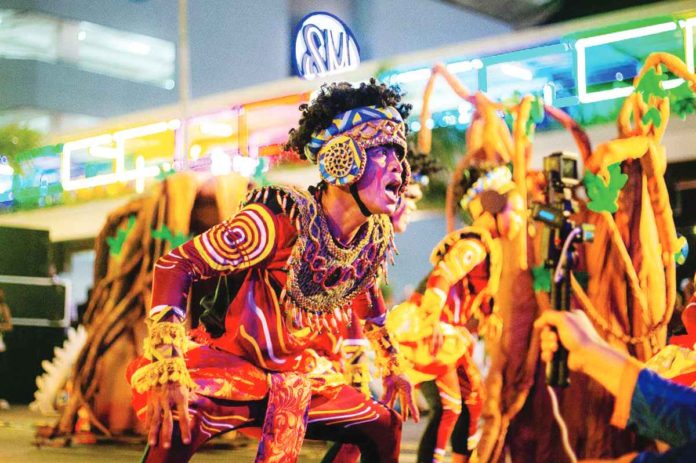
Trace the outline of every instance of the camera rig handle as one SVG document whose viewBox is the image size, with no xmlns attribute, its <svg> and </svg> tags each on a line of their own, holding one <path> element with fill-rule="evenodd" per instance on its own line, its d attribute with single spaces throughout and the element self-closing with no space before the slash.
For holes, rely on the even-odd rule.
<svg viewBox="0 0 696 463">
<path fill-rule="evenodd" d="M 547 182 L 547 204 L 535 204 L 533 210 L 534 219 L 544 224 L 548 234 L 548 244 L 544 260 L 545 266 L 553 271 L 550 291 L 551 305 L 554 310 L 567 311 L 571 309 L 571 276 L 575 263 L 575 244 L 593 240 L 593 226 L 585 224 L 577 226 L 571 217 L 575 210 L 572 189 L 580 183 L 578 156 L 572 153 L 561 152 L 545 157 L 544 162 L 544 169 Z M 547 364 L 546 372 L 547 384 L 551 386 L 564 387 L 569 386 L 568 351 L 560 344 L 551 362 Z"/>
<path fill-rule="evenodd" d="M 549 257 L 548 261 L 553 271 L 550 297 L 552 309 L 560 311 L 570 311 L 571 279 L 571 274 L 574 262 L 574 242 L 579 230 L 569 218 L 569 203 L 565 203 L 563 218 L 561 227 L 553 229 L 549 243 Z M 568 352 L 560 343 L 558 349 L 555 353 L 551 362 L 547 363 L 546 372 L 547 384 L 556 387 L 565 387 L 569 385 Z"/>
</svg>

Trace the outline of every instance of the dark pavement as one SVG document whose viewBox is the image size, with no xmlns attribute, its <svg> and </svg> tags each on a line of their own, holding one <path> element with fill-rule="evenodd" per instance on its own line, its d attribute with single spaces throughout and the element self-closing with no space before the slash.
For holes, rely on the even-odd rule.
<svg viewBox="0 0 696 463">
<path fill-rule="evenodd" d="M 117 443 L 110 441 L 101 441 L 94 445 L 74 444 L 69 447 L 53 447 L 47 446 L 37 447 L 34 443 L 36 425 L 53 423 L 52 419 L 30 412 L 26 405 L 13 405 L 10 410 L 0 410 L 0 463 L 48 463 L 104 462 L 112 463 L 139 462 L 145 442 L 136 437 Z M 193 463 L 234 462 L 253 461 L 256 451 L 256 442 L 243 438 L 239 439 L 217 439 L 192 459 Z M 405 425 L 400 462 L 414 462 L 417 442 L 424 425 L 423 419 L 419 425 L 410 422 Z M 328 445 L 322 442 L 305 441 L 300 462 L 319 463 Z"/>
</svg>

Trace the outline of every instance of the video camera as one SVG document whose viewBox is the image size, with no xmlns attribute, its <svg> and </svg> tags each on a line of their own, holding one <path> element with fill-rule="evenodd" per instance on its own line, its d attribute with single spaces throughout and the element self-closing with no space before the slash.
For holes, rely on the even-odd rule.
<svg viewBox="0 0 696 463">
<path fill-rule="evenodd" d="M 557 152 L 544 158 L 544 172 L 552 188 L 557 191 L 561 191 L 564 188 L 571 188 L 580 184 L 579 165 L 579 158 L 577 154 L 568 152 Z"/>
<path fill-rule="evenodd" d="M 539 221 L 552 228 L 561 228 L 566 220 L 576 209 L 576 204 L 572 197 L 573 189 L 582 182 L 579 172 L 579 155 L 569 152 L 558 152 L 545 157 L 543 161 L 544 173 L 547 183 L 547 203 L 533 203 L 532 210 L 533 219 Z M 594 237 L 594 226 L 587 224 L 580 225 L 582 232 L 576 242 L 592 242 Z"/>
<path fill-rule="evenodd" d="M 594 226 L 589 224 L 576 225 L 571 217 L 577 208 L 573 196 L 573 188 L 580 184 L 581 178 L 579 172 L 579 158 L 577 154 L 566 152 L 557 152 L 544 158 L 544 172 L 547 182 L 545 204 L 535 203 L 532 209 L 532 217 L 546 226 L 543 236 L 546 246 L 541 246 L 545 253 L 543 261 L 546 268 L 552 271 L 551 298 L 552 307 L 557 310 L 570 310 L 570 299 L 571 289 L 570 285 L 571 273 L 576 260 L 575 244 L 594 241 Z M 547 366 L 547 384 L 554 386 L 568 386 L 567 352 L 561 345 L 552 360 Z"/>
</svg>

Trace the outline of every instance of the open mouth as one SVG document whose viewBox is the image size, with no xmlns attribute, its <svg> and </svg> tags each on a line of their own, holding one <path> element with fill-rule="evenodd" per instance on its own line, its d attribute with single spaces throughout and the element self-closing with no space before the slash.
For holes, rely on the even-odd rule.
<svg viewBox="0 0 696 463">
<path fill-rule="evenodd" d="M 401 183 L 399 180 L 393 180 L 387 184 L 385 188 L 387 192 L 392 194 L 395 197 L 397 197 Z"/>
</svg>

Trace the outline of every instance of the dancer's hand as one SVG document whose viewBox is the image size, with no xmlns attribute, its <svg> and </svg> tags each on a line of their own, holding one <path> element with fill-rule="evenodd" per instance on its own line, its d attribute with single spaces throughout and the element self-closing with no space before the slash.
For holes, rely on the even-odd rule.
<svg viewBox="0 0 696 463">
<path fill-rule="evenodd" d="M 434 322 L 430 342 L 430 351 L 431 355 L 435 355 L 439 351 L 442 346 L 444 342 L 444 335 L 441 326 L 439 322 Z"/>
<path fill-rule="evenodd" d="M 170 448 L 173 428 L 173 408 L 176 407 L 181 434 L 182 444 L 189 444 L 191 440 L 191 423 L 188 406 L 189 400 L 189 389 L 185 386 L 174 382 L 152 388 L 148 394 L 148 410 L 147 420 L 149 432 L 148 441 L 151 446 L 161 445 L 165 448 Z"/>
<path fill-rule="evenodd" d="M 415 405 L 413 394 L 414 388 L 404 374 L 393 374 L 383 378 L 384 393 L 383 400 L 390 408 L 394 408 L 395 403 L 398 395 L 400 403 L 402 418 L 405 422 L 410 414 L 413 418 L 414 422 L 419 422 L 419 413 L 418 409 Z"/>
</svg>

